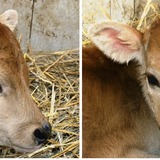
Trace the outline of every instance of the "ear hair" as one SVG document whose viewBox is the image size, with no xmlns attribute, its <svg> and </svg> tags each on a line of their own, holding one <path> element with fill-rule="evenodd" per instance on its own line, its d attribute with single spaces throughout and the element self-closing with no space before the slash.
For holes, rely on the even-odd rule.
<svg viewBox="0 0 160 160">
<path fill-rule="evenodd" d="M 4 24 L 5 25 L 11 29 L 9 30 L 13 31 L 15 28 L 18 22 L 18 14 L 16 10 L 11 9 L 4 12 L 4 13 L 0 15 L 0 23 Z"/>
<path fill-rule="evenodd" d="M 142 35 L 136 30 L 129 26 L 113 21 L 102 21 L 91 26 L 89 30 L 89 33 L 92 40 L 97 47 L 107 56 L 117 62 L 122 63 L 127 63 L 132 60 L 135 59 L 140 63 L 142 63 L 143 59 L 142 50 L 143 50 L 142 39 Z"/>
</svg>

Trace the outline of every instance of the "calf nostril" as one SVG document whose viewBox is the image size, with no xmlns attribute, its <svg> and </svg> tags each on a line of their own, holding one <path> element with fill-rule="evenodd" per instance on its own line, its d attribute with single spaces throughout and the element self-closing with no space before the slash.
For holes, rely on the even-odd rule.
<svg viewBox="0 0 160 160">
<path fill-rule="evenodd" d="M 46 122 L 48 123 L 44 123 L 43 126 L 44 130 L 50 134 L 51 132 L 51 127 L 50 123 Z"/>
<path fill-rule="evenodd" d="M 50 124 L 46 122 L 46 124 L 45 122 L 42 126 L 42 128 L 39 128 L 34 131 L 34 133 L 33 133 L 36 139 L 36 140 L 38 143 L 39 144 L 46 142 L 46 140 L 50 137 L 51 133 L 51 125 Z"/>
<path fill-rule="evenodd" d="M 34 131 L 34 135 L 36 139 L 38 142 L 38 144 L 44 143 L 48 138 L 48 134 L 42 129 L 37 129 Z"/>
</svg>

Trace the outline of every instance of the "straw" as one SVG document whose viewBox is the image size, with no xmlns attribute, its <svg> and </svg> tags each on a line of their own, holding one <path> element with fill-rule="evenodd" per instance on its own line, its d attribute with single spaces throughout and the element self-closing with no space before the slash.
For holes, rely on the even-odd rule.
<svg viewBox="0 0 160 160">
<path fill-rule="evenodd" d="M 51 157 L 60 158 L 70 158 L 79 157 L 79 53 L 78 55 L 79 50 L 77 49 L 62 51 L 47 53 L 43 52 L 39 53 L 31 53 L 32 48 L 30 48 L 30 53 L 25 53 L 24 56 L 29 66 L 30 82 L 31 96 L 42 112 L 48 119 L 51 124 L 52 128 L 52 135 L 50 140 L 48 140 L 48 143 L 38 150 L 32 153 L 28 153 L 23 154 L 17 153 L 12 149 L 4 147 L 0 148 L 1 153 L 0 156 L 2 158 L 28 157 L 31 158 L 35 157 L 40 158 L 53 158 Z"/>
</svg>

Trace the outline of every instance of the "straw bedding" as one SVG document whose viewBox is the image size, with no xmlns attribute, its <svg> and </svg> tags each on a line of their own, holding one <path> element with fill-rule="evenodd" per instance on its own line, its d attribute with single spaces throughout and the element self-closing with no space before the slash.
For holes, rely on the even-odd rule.
<svg viewBox="0 0 160 160">
<path fill-rule="evenodd" d="M 22 154 L 16 153 L 13 149 L 1 147 L 0 150 L 0 157 L 10 158 L 15 157 L 30 157 L 53 158 L 57 157 L 70 158 L 74 158 L 79 157 L 79 58 L 78 49 L 70 50 L 58 52 L 49 53 L 25 54 L 25 58 L 29 66 L 31 84 L 30 85 L 31 92 L 32 97 L 42 112 L 49 120 L 52 125 L 52 136 L 48 143 L 40 149 L 32 153 L 26 154 Z M 151 0 L 147 0 L 141 9 L 139 7 L 130 20 L 128 20 L 128 24 L 136 28 L 142 32 L 144 32 L 157 17 L 160 16 L 160 10 L 158 5 Z M 84 46 L 92 43 L 88 34 L 88 27 L 92 24 L 96 22 L 96 18 L 97 14 L 107 19 L 111 19 L 110 15 L 107 9 L 108 5 L 102 5 L 104 0 L 99 0 L 99 5 L 95 5 L 95 10 L 92 5 L 88 5 L 90 13 L 88 13 L 83 10 L 83 18 L 82 16 L 83 24 L 83 36 L 82 38 Z M 114 1 L 118 3 L 117 0 Z"/>
<path fill-rule="evenodd" d="M 144 32 L 153 22 L 156 18 L 160 16 L 160 2 L 155 0 L 137 1 L 142 5 L 136 6 L 138 7 L 134 9 L 135 5 L 133 8 L 131 8 L 125 4 L 125 0 L 112 0 L 114 1 L 106 0 L 102 0 L 98 1 L 92 0 L 83 0 L 83 9 L 82 26 L 83 24 L 82 31 L 82 42 L 83 46 L 89 45 L 91 44 L 91 40 L 88 34 L 88 28 L 93 24 L 98 21 L 103 20 L 108 20 L 112 19 L 112 17 L 109 9 L 111 4 L 119 7 L 120 8 L 116 10 L 118 14 L 120 17 L 124 17 L 120 20 L 120 22 L 128 24 L 133 27 L 142 32 Z M 123 5 L 123 7 L 122 7 L 119 2 L 121 1 Z M 119 21 L 119 17 L 115 17 L 117 18 L 116 21 Z M 90 9 L 86 9 L 89 5 Z"/>
<path fill-rule="evenodd" d="M 70 158 L 74 158 L 79 157 L 79 59 L 78 48 L 73 50 L 68 50 L 59 52 L 47 53 L 42 53 L 26 54 L 24 55 L 29 67 L 30 79 L 31 83 L 30 84 L 31 93 L 32 97 L 42 112 L 49 120 L 52 126 L 52 134 L 51 138 L 46 145 L 45 145 L 40 149 L 32 153 L 22 154 L 16 153 L 13 149 L 1 147 L 0 150 L 0 157 L 10 158 L 15 157 L 29 157 L 52 158 L 57 157 Z"/>
</svg>

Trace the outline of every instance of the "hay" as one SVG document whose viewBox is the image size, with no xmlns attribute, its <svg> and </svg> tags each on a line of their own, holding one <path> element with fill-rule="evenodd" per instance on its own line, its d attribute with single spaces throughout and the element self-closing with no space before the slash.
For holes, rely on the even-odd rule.
<svg viewBox="0 0 160 160">
<path fill-rule="evenodd" d="M 122 9 L 120 5 L 119 4 L 119 0 L 114 0 L 115 4 L 116 5 L 120 8 L 116 11 L 119 12 L 119 16 L 121 14 L 123 18 L 123 22 L 124 22 L 135 28 L 140 31 L 143 32 L 148 28 L 150 27 L 150 26 L 157 17 L 160 16 L 160 10 L 158 4 L 158 2 L 151 0 L 147 0 L 145 5 L 144 3 L 143 6 L 143 10 L 136 8 L 136 11 L 132 13 L 131 8 L 127 8 L 124 1 L 122 0 L 123 6 L 126 9 Z M 91 0 L 83 0 L 83 7 L 82 26 L 83 24 L 82 31 L 82 42 L 83 46 L 86 46 L 91 44 L 92 43 L 90 38 L 88 34 L 88 29 L 91 25 L 100 20 L 105 20 L 112 19 L 112 17 L 110 15 L 110 10 L 109 10 L 111 3 L 110 5 L 110 1 L 104 0 L 95 1 Z M 131 13 L 131 15 L 127 16 L 129 15 L 127 13 Z M 117 16 L 117 21 L 119 20 Z M 89 8 L 89 9 L 87 8 L 88 6 Z"/>
<path fill-rule="evenodd" d="M 44 53 L 24 54 L 25 58 L 29 66 L 31 84 L 30 85 L 31 92 L 32 97 L 42 112 L 49 120 L 52 126 L 52 134 L 51 138 L 45 146 L 36 151 L 32 153 L 27 154 L 23 154 L 15 153 L 13 149 L 7 148 L 1 148 L 0 151 L 1 152 L 0 157 L 6 158 L 21 157 L 31 157 L 48 158 L 59 157 L 68 158 L 79 157 L 79 58 L 78 49 L 70 50 L 58 52 L 48 53 Z"/>
</svg>

